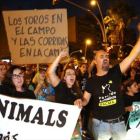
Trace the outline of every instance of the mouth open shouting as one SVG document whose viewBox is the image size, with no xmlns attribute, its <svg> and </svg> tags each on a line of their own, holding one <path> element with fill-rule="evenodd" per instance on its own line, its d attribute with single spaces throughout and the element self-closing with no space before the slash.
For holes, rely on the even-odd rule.
<svg viewBox="0 0 140 140">
<path fill-rule="evenodd" d="M 109 67 L 109 62 L 106 58 L 104 61 L 103 59 L 103 63 L 102 68 L 104 71 L 108 71 Z"/>
</svg>

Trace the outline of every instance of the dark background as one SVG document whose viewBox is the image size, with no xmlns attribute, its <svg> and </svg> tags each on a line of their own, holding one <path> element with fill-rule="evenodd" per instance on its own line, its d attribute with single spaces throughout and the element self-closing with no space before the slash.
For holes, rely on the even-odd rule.
<svg viewBox="0 0 140 140">
<path fill-rule="evenodd" d="M 82 15 L 86 13 L 87 12 L 83 10 L 62 0 L 56 5 L 52 5 L 52 0 L 0 0 L 0 6 L 3 7 L 10 9 L 16 10 L 19 9 L 25 10 L 42 9 L 46 9 L 63 8 L 67 8 L 68 17 L 75 16 L 75 15 L 78 16 Z M 94 7 L 90 5 L 90 0 L 70 0 L 70 1 L 82 6 L 91 10 L 93 13 L 98 14 L 99 14 L 99 11 L 97 6 L 94 6 Z M 113 0 L 98 0 L 100 6 L 102 11 L 103 15 L 106 15 L 106 10 L 108 9 L 109 5 L 109 3 L 115 1 Z M 130 4 L 137 7 L 137 9 L 140 13 L 140 0 L 130 0 Z M 132 22 L 130 26 L 136 29 L 136 26 L 139 21 L 139 20 Z"/>
</svg>

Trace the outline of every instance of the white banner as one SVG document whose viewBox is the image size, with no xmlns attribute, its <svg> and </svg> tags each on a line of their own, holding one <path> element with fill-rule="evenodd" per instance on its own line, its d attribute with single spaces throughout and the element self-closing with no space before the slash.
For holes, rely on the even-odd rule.
<svg viewBox="0 0 140 140">
<path fill-rule="evenodd" d="M 2 95 L 0 95 L 0 140 L 4 137 L 5 137 L 5 140 L 7 140 L 6 138 L 10 138 L 8 140 L 67 140 L 71 139 L 72 134 L 74 130 L 77 120 L 81 110 L 76 106 L 72 105 L 69 105 L 54 103 L 43 101 L 27 99 L 21 99 L 13 98 Z"/>
</svg>

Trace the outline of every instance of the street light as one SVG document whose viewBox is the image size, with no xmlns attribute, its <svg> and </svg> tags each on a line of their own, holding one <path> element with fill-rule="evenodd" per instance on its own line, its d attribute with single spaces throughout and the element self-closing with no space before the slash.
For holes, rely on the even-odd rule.
<svg viewBox="0 0 140 140">
<path fill-rule="evenodd" d="M 71 58 L 71 55 L 78 52 L 82 53 L 82 52 L 81 48 L 80 50 L 74 51 L 69 55 Z"/>
<path fill-rule="evenodd" d="M 53 0 L 52 3 L 54 5 L 58 4 L 60 1 L 61 0 Z"/>
<path fill-rule="evenodd" d="M 81 6 L 68 0 L 62 0 L 73 5 L 84 10 L 92 15 L 97 21 L 101 29 L 103 37 L 103 42 L 106 42 L 105 32 L 103 26 L 100 21 L 95 14 L 88 9 Z M 60 0 L 53 0 L 53 5 L 57 4 Z"/>
<path fill-rule="evenodd" d="M 104 33 L 105 39 L 104 37 L 104 42 L 108 43 L 107 42 L 107 38 L 106 33 L 105 26 L 102 13 L 100 6 L 97 0 L 92 0 L 91 3 L 91 5 L 96 5 L 97 4 L 99 11 L 101 16 L 102 22 Z"/>
<path fill-rule="evenodd" d="M 86 54 L 88 45 L 92 44 L 91 43 L 91 41 L 92 40 L 88 39 L 86 41 L 85 51 L 84 56 L 86 60 Z"/>
</svg>

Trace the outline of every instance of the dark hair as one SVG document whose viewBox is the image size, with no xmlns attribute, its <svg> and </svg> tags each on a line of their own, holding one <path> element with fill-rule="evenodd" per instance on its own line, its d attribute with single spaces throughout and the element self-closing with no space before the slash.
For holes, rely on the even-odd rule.
<svg viewBox="0 0 140 140">
<path fill-rule="evenodd" d="M 132 69 L 134 69 L 136 72 L 137 75 L 137 69 L 133 67 L 132 67 L 130 68 L 129 68 L 126 74 L 127 74 L 126 79 L 130 78 L 132 76 L 130 74 Z"/>
<path fill-rule="evenodd" d="M 130 86 L 137 81 L 130 79 L 129 79 L 125 81 L 124 82 L 122 85 L 122 90 L 123 94 L 127 92 L 128 92 L 128 87 L 132 87 Z"/>
<path fill-rule="evenodd" d="M 0 61 L 0 66 L 3 66 L 1 65 L 5 66 L 6 70 L 7 69 L 6 64 L 5 64 L 1 62 Z"/>
<path fill-rule="evenodd" d="M 16 92 L 16 88 L 12 81 L 13 70 L 14 71 L 16 69 L 20 69 L 22 71 L 21 67 L 16 65 L 14 65 L 10 67 L 7 71 L 5 75 L 5 77 L 3 81 L 3 86 L 4 84 L 7 88 L 9 96 L 10 95 L 14 96 L 14 95 Z M 26 90 L 26 86 L 23 82 L 22 88 L 25 90 Z"/>
<path fill-rule="evenodd" d="M 84 75 L 86 78 L 87 80 L 88 78 L 88 70 L 87 70 Z M 82 74 L 80 68 L 78 71 L 78 76 L 81 76 Z M 88 64 L 86 63 L 81 63 L 80 67 L 82 67 L 82 65 L 86 64 L 88 68 Z"/>
<path fill-rule="evenodd" d="M 93 51 L 93 60 L 95 60 L 95 59 L 97 52 L 102 51 L 106 52 L 106 50 L 104 49 L 101 49 Z"/>
<path fill-rule="evenodd" d="M 74 70 L 75 74 L 76 74 L 75 68 L 71 66 L 68 66 L 64 69 L 63 73 L 64 71 L 64 76 L 65 74 L 67 69 L 71 69 Z"/>
<path fill-rule="evenodd" d="M 82 92 L 80 88 L 76 85 L 76 79 L 72 87 L 72 90 L 77 93 L 77 98 L 81 98 L 82 96 Z M 62 81 L 64 82 L 63 80 L 66 72 L 66 70 L 70 69 L 74 70 L 76 76 L 76 71 L 74 67 L 67 66 L 64 70 L 62 75 L 63 75 L 61 78 Z M 65 83 L 65 88 L 67 88 L 67 84 Z"/>
</svg>

